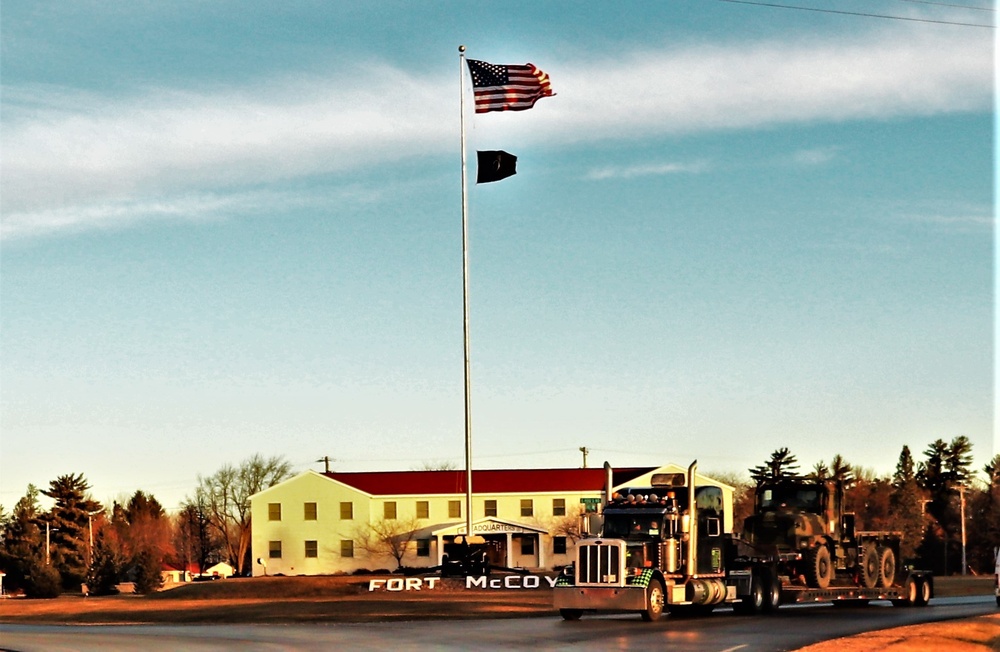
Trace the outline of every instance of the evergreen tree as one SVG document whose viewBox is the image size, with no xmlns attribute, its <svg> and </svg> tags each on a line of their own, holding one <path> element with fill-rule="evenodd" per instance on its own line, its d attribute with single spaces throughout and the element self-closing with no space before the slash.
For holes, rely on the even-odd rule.
<svg viewBox="0 0 1000 652">
<path fill-rule="evenodd" d="M 87 580 L 89 592 L 95 595 L 105 595 L 117 593 L 117 585 L 124 580 L 128 560 L 124 545 L 120 538 L 118 529 L 112 525 L 115 518 L 121 518 L 121 507 L 115 503 L 113 510 L 112 522 L 108 522 L 104 519 L 100 520 L 96 533 L 91 565 L 88 571 Z"/>
<path fill-rule="evenodd" d="M 914 463 L 909 447 L 904 445 L 900 454 L 892 480 L 890 502 L 893 516 L 891 529 L 902 532 L 901 557 L 904 561 L 913 558 L 922 540 L 925 528 L 923 512 L 923 494 L 917 481 Z"/>
<path fill-rule="evenodd" d="M 4 585 L 9 590 L 21 590 L 31 592 L 32 577 L 35 571 L 45 565 L 44 552 L 44 528 L 39 519 L 41 512 L 38 501 L 39 490 L 33 485 L 29 484 L 25 495 L 16 504 L 3 529 L 3 541 L 0 547 L 0 566 L 5 572 Z"/>
<path fill-rule="evenodd" d="M 983 467 L 988 482 L 980 489 L 974 489 L 967 492 L 968 536 L 968 556 L 970 568 L 981 574 L 987 575 L 993 573 L 995 548 L 1000 544 L 1000 454 L 997 454 Z"/>
<path fill-rule="evenodd" d="M 822 460 L 814 464 L 812 472 L 806 476 L 808 479 L 818 481 L 824 481 L 830 478 L 830 469 Z"/>
<path fill-rule="evenodd" d="M 972 456 L 972 444 L 968 437 L 962 435 L 954 438 L 948 447 L 944 462 L 945 473 L 950 483 L 954 485 L 961 484 L 967 484 L 971 476 Z"/>
<path fill-rule="evenodd" d="M 940 439 L 932 443 L 924 452 L 926 459 L 920 466 L 917 476 L 922 488 L 929 494 L 928 513 L 934 518 L 934 524 L 925 540 L 920 553 L 932 561 L 942 574 L 949 574 L 960 556 L 960 543 L 956 538 L 961 528 L 959 503 L 957 486 L 968 481 L 971 476 L 972 445 L 966 436 L 956 436 L 949 444 Z"/>
<path fill-rule="evenodd" d="M 830 470 L 830 477 L 835 481 L 842 483 L 845 488 L 850 486 L 855 480 L 855 475 L 851 466 L 840 454 L 836 454 L 831 461 Z"/>
<path fill-rule="evenodd" d="M 798 462 L 796 457 L 792 455 L 787 447 L 773 451 L 769 460 L 762 465 L 748 469 L 752 477 L 758 485 L 766 479 L 798 478 Z"/>
<path fill-rule="evenodd" d="M 55 501 L 54 507 L 43 519 L 50 526 L 50 548 L 52 564 L 59 572 L 64 586 L 68 588 L 83 582 L 87 573 L 89 546 L 89 527 L 91 514 L 100 510 L 102 506 L 87 495 L 90 487 L 82 474 L 69 474 L 61 476 L 50 482 L 50 488 L 41 492 Z"/>
</svg>

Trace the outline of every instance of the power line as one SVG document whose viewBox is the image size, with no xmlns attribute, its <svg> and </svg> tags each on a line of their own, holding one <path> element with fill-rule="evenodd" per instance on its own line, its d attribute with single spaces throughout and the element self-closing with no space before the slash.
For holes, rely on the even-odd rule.
<svg viewBox="0 0 1000 652">
<path fill-rule="evenodd" d="M 720 2 L 776 8 L 808 11 L 824 13 L 896 20 L 916 22 L 995 29 L 994 25 L 928 19 L 859 12 L 853 12 L 840 10 L 816 8 L 765 2 L 759 2 L 748 0 L 719 0 Z"/>
<path fill-rule="evenodd" d="M 985 7 L 939 2 L 935 2 L 928 0 L 898 0 L 902 2 L 909 2 L 913 3 L 964 9 L 993 12 L 997 11 L 993 7 Z"/>
</svg>

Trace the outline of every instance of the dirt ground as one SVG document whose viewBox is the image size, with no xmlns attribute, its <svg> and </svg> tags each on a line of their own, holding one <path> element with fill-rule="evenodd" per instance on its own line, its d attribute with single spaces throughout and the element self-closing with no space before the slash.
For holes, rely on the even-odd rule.
<svg viewBox="0 0 1000 652">
<path fill-rule="evenodd" d="M 554 615 L 550 590 L 511 590 L 465 589 L 464 580 L 444 579 L 432 590 L 410 591 L 369 591 L 369 577 L 334 576 L 330 577 L 278 577 L 233 579 L 187 584 L 147 596 L 127 595 L 92 597 L 65 595 L 53 600 L 31 600 L 15 598 L 0 601 L 0 621 L 9 623 L 116 624 L 217 623 L 370 622 L 425 619 L 505 618 Z"/>
<path fill-rule="evenodd" d="M 99 624 L 131 624 L 204 623 L 382 622 L 398 620 L 556 617 L 549 588 L 510 590 L 466 588 L 463 580 L 442 579 L 433 590 L 388 592 L 368 590 L 370 577 L 334 577 L 276 577 L 226 580 L 187 584 L 148 596 L 124 595 L 101 597 L 66 595 L 54 600 L 31 600 L 16 598 L 0 600 L 0 623 Z M 805 647 L 803 652 L 922 651 L 935 652 L 1000 650 L 1000 613 L 977 618 L 884 630 Z M 936 596 L 992 595 L 992 578 L 937 578 Z"/>
<path fill-rule="evenodd" d="M 798 652 L 982 652 L 1000 650 L 1000 614 L 993 614 L 972 619 L 917 625 L 865 633 L 855 636 L 832 640 L 802 648 Z"/>
</svg>

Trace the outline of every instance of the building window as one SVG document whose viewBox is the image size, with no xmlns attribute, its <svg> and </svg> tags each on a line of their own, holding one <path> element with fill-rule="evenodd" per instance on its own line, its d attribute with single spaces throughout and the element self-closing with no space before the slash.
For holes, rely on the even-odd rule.
<svg viewBox="0 0 1000 652">
<path fill-rule="evenodd" d="M 484 500 L 484 515 L 487 517 L 497 517 L 497 500 Z"/>
<path fill-rule="evenodd" d="M 305 543 L 305 558 L 318 558 L 318 548 L 317 541 L 313 540 L 306 540 Z"/>
<path fill-rule="evenodd" d="M 535 551 L 534 538 L 530 536 L 526 536 L 521 538 L 521 555 L 534 555 Z"/>
<path fill-rule="evenodd" d="M 430 557 L 430 539 L 416 539 L 416 547 L 417 551 L 416 553 L 418 557 Z"/>
<path fill-rule="evenodd" d="M 565 499 L 561 498 L 554 498 L 553 501 L 553 505 L 552 510 L 553 516 L 566 516 L 566 506 Z"/>
<path fill-rule="evenodd" d="M 268 546 L 268 557 L 272 559 L 280 559 L 282 556 L 282 544 L 280 540 L 278 541 L 269 541 Z"/>
<path fill-rule="evenodd" d="M 448 514 L 449 518 L 461 518 L 461 501 L 457 500 L 451 500 L 448 504 Z"/>
<path fill-rule="evenodd" d="M 281 503 L 268 503 L 268 521 L 281 521 Z"/>
<path fill-rule="evenodd" d="M 392 501 L 388 501 L 384 503 L 384 519 L 389 520 L 393 520 L 397 518 L 396 509 L 396 502 Z"/>
<path fill-rule="evenodd" d="M 340 551 L 341 557 L 348 558 L 352 558 L 354 555 L 354 544 L 353 540 L 341 540 L 340 545 Z"/>
<path fill-rule="evenodd" d="M 557 536 L 552 538 L 553 544 L 553 554 L 566 554 L 567 550 L 567 538 L 564 536 Z"/>
<path fill-rule="evenodd" d="M 353 520 L 353 502 L 340 502 L 340 518 L 343 520 Z"/>
<path fill-rule="evenodd" d="M 317 504 L 314 502 L 308 502 L 304 504 L 304 520 L 310 521 L 317 520 Z"/>
<path fill-rule="evenodd" d="M 520 502 L 520 513 L 522 517 L 528 517 L 533 516 L 533 499 L 522 499 Z"/>
<path fill-rule="evenodd" d="M 416 515 L 418 519 L 429 519 L 429 501 L 416 501 Z"/>
</svg>

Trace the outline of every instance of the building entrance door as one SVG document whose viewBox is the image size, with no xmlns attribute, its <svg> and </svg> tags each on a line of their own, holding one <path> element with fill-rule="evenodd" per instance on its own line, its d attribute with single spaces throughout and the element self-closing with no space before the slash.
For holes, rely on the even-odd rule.
<svg viewBox="0 0 1000 652">
<path fill-rule="evenodd" d="M 507 567 L 507 539 L 506 535 L 486 535 L 485 538 L 488 544 L 487 555 L 489 563 L 495 567 Z"/>
</svg>

